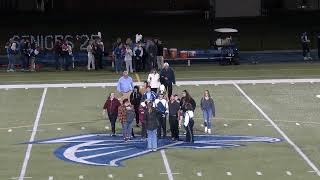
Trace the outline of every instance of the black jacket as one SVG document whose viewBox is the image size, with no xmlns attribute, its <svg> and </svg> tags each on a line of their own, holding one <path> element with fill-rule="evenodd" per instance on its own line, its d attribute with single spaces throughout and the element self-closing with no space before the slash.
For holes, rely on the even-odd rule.
<svg viewBox="0 0 320 180">
<path fill-rule="evenodd" d="M 149 113 L 148 109 L 146 109 L 144 114 L 144 118 L 146 125 L 146 129 L 149 130 L 153 130 L 157 129 L 159 125 L 158 122 L 159 112 L 154 108 L 151 109 L 153 110 Z"/>
<path fill-rule="evenodd" d="M 138 93 L 132 92 L 130 96 L 130 101 L 133 106 L 134 104 L 134 107 L 139 107 L 141 102 L 142 97 L 141 93 L 137 92 Z"/>
<path fill-rule="evenodd" d="M 163 69 L 161 70 L 160 74 L 160 78 L 161 84 L 167 85 L 171 85 L 176 83 L 174 71 L 173 72 L 172 68 L 169 67 L 167 70 Z M 167 80 L 165 79 L 166 77 L 167 79 Z"/>
</svg>

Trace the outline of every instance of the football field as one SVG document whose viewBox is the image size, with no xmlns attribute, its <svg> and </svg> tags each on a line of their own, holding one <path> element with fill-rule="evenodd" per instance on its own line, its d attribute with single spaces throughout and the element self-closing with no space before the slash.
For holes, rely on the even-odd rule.
<svg viewBox="0 0 320 180">
<path fill-rule="evenodd" d="M 174 93 L 181 93 L 184 89 L 188 90 L 199 106 L 203 91 L 208 89 L 213 97 L 216 105 L 216 116 L 213 121 L 213 135 L 204 135 L 202 125 L 202 114 L 198 105 L 196 110 L 195 125 L 196 142 L 192 146 L 181 142 L 176 143 L 165 140 L 159 141 L 159 150 L 155 152 L 148 152 L 145 148 L 145 142 L 138 137 L 131 142 L 123 143 L 120 137 L 110 138 L 110 123 L 102 114 L 102 107 L 108 94 L 115 91 L 114 83 L 84 83 L 9 85 L 0 85 L 0 111 L 1 115 L 0 126 L 0 180 L 13 179 L 23 180 L 27 179 L 36 180 L 103 180 L 107 179 L 132 180 L 136 179 L 157 180 L 258 180 L 312 180 L 319 179 L 320 157 L 320 118 L 320 95 L 320 79 L 273 79 L 251 80 L 214 80 L 201 81 L 195 78 L 191 81 L 179 80 L 174 88 Z M 117 126 L 117 133 L 121 134 L 121 129 L 118 121 Z M 140 135 L 140 128 L 134 128 L 135 133 Z M 183 138 L 183 128 L 179 134 Z M 167 127 L 169 135 L 169 125 Z"/>
</svg>

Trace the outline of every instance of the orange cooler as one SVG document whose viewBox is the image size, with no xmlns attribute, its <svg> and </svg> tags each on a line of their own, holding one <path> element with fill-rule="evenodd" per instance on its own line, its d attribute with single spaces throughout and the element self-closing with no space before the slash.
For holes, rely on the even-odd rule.
<svg viewBox="0 0 320 180">
<path fill-rule="evenodd" d="M 188 51 L 180 51 L 180 57 L 183 59 L 187 59 L 188 57 Z"/>
<path fill-rule="evenodd" d="M 177 57 L 177 49 L 175 48 L 171 48 L 170 51 L 170 56 L 174 61 Z"/>
</svg>

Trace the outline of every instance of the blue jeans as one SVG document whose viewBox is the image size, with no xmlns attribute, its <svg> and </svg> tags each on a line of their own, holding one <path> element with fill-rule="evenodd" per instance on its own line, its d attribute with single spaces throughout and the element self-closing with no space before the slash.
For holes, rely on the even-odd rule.
<svg viewBox="0 0 320 180">
<path fill-rule="evenodd" d="M 60 70 L 61 69 L 60 60 L 60 55 L 56 54 L 54 54 L 55 64 L 56 70 Z"/>
<path fill-rule="evenodd" d="M 132 133 L 132 129 L 133 119 L 132 121 L 128 121 L 124 123 L 122 123 L 122 127 L 123 135 L 124 138 L 130 138 L 130 137 Z"/>
<path fill-rule="evenodd" d="M 115 59 L 115 71 L 117 72 L 121 72 L 122 70 L 122 66 L 123 60 L 121 59 Z"/>
<path fill-rule="evenodd" d="M 150 149 L 156 149 L 157 147 L 157 129 L 153 129 L 155 130 L 147 130 L 148 140 L 147 139 L 148 143 L 147 148 Z"/>
<path fill-rule="evenodd" d="M 213 116 L 212 111 L 212 109 L 207 109 L 209 110 L 203 110 L 203 116 L 205 128 L 206 127 L 209 129 L 211 129 L 212 125 L 212 114 Z"/>
<path fill-rule="evenodd" d="M 8 55 L 8 61 L 9 59 L 8 63 L 9 61 L 8 65 L 8 69 L 10 69 L 14 70 L 15 68 L 15 57 L 16 59 L 15 55 Z"/>
</svg>

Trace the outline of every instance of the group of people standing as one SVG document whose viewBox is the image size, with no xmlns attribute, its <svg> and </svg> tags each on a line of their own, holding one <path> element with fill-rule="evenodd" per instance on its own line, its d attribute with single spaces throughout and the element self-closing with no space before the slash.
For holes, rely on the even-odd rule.
<svg viewBox="0 0 320 180">
<path fill-rule="evenodd" d="M 116 96 L 116 93 L 111 93 L 107 99 L 103 108 L 104 113 L 110 121 L 112 129 L 112 136 L 116 136 L 116 121 L 118 118 L 122 126 L 122 132 L 124 140 L 127 141 L 134 137 L 133 126 L 135 120 L 137 127 L 141 127 L 141 136 L 143 139 L 147 139 L 147 148 L 153 151 L 157 151 L 157 140 L 163 138 L 167 138 L 167 118 L 169 121 L 171 136 L 172 141 L 179 141 L 179 130 L 183 125 L 186 135 L 185 141 L 192 143 L 194 142 L 193 130 L 194 122 L 194 112 L 196 108 L 196 103 L 187 90 L 183 90 L 181 98 L 178 94 L 172 94 L 172 85 L 175 84 L 175 79 L 173 71 L 166 62 L 159 74 L 156 70 L 152 70 L 143 86 L 133 86 L 132 78 L 128 76 L 128 72 L 124 72 L 122 77 L 118 81 L 117 89 L 119 93 L 119 100 Z M 205 91 L 203 97 L 200 102 L 201 109 L 203 112 L 205 132 L 211 134 L 212 123 L 212 119 L 215 115 L 215 108 L 213 99 L 210 95 L 209 91 Z"/>
<path fill-rule="evenodd" d="M 153 69 L 161 69 L 164 63 L 163 52 L 163 47 L 162 42 L 158 39 L 147 39 L 146 41 L 138 40 L 136 39 L 135 43 L 129 38 L 124 42 L 121 41 L 121 38 L 118 38 L 116 42 L 113 45 L 114 68 L 116 73 L 119 73 L 125 70 L 131 73 L 136 72 L 144 71 L 148 72 Z"/>
<path fill-rule="evenodd" d="M 39 48 L 36 42 L 35 41 L 31 41 L 31 42 L 27 39 L 22 38 L 20 41 L 15 41 L 11 39 L 6 43 L 5 47 L 7 54 L 8 59 L 8 63 L 7 72 L 15 72 L 16 70 L 16 66 L 15 68 L 16 63 L 20 62 L 21 66 L 21 71 L 35 71 L 35 66 L 36 58 L 39 53 Z"/>
<path fill-rule="evenodd" d="M 54 55 L 55 65 L 56 70 L 62 70 L 69 71 L 72 63 L 73 54 L 71 45 L 66 42 L 68 41 L 62 40 L 56 40 L 54 45 L 53 52 Z"/>
</svg>

